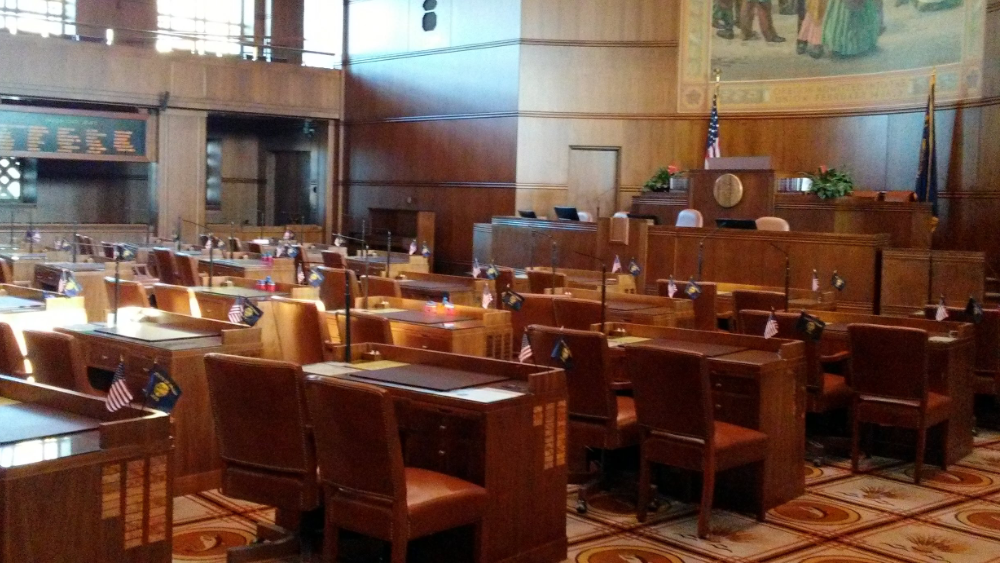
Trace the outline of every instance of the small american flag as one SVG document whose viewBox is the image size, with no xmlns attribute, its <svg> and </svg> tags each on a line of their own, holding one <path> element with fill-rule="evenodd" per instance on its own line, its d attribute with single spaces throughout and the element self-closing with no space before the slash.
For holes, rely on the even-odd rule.
<svg viewBox="0 0 1000 563">
<path fill-rule="evenodd" d="M 673 298 L 677 291 L 677 287 L 674 278 L 671 276 L 669 279 L 667 289 L 668 297 Z"/>
<path fill-rule="evenodd" d="M 935 319 L 938 321 L 945 321 L 948 317 L 948 313 L 945 304 L 945 300 L 943 296 L 942 296 L 938 304 L 935 315 Z"/>
<path fill-rule="evenodd" d="M 474 261 L 472 269 L 472 275 L 474 278 L 478 278 L 481 273 L 481 268 L 477 258 L 474 258 Z"/>
<path fill-rule="evenodd" d="M 429 247 L 425 241 L 422 246 L 422 248 L 421 253 L 424 258 L 430 258 L 431 254 Z"/>
<path fill-rule="evenodd" d="M 291 240 L 295 238 L 294 233 L 289 229 L 287 227 L 283 234 L 283 239 L 287 241 L 287 240 Z"/>
<path fill-rule="evenodd" d="M 526 332 L 522 339 L 522 345 L 519 354 L 519 361 L 522 363 L 533 363 L 533 356 L 532 351 L 528 337 Z"/>
<path fill-rule="evenodd" d="M 128 389 L 126 383 L 124 375 L 125 366 L 123 361 L 120 361 L 114 373 L 113 379 L 109 389 L 106 404 L 107 411 L 115 412 L 131 403 L 133 396 Z"/>
<path fill-rule="evenodd" d="M 418 249 L 417 245 L 417 241 L 415 239 L 411 241 L 408 252 L 409 255 L 415 255 Z"/>
<path fill-rule="evenodd" d="M 708 129 L 708 133 L 706 147 L 706 166 L 708 159 L 721 157 L 720 135 L 719 126 L 718 103 L 718 94 L 717 91 L 713 97 L 712 106 Z"/>
<path fill-rule="evenodd" d="M 617 255 L 616 254 L 613 264 L 612 269 L 612 273 L 618 273 L 622 271 L 622 267 L 619 256 Z"/>
<path fill-rule="evenodd" d="M 482 296 L 482 308 L 488 309 L 494 300 L 493 295 L 489 288 L 489 286 L 484 284 Z"/>
<path fill-rule="evenodd" d="M 775 336 L 778 332 L 778 325 L 773 309 L 768 318 L 763 335 L 765 339 L 769 339 Z"/>
<path fill-rule="evenodd" d="M 236 299 L 233 303 L 228 312 L 228 318 L 231 323 L 240 324 L 243 322 L 243 309 L 241 303 L 241 299 Z"/>
<path fill-rule="evenodd" d="M 306 275 L 304 271 L 304 264 L 297 269 L 297 281 L 299 285 L 305 284 L 306 279 Z"/>
<path fill-rule="evenodd" d="M 814 269 L 813 272 L 811 286 L 812 291 L 815 292 L 819 291 L 820 285 L 818 274 L 816 269 Z"/>
</svg>

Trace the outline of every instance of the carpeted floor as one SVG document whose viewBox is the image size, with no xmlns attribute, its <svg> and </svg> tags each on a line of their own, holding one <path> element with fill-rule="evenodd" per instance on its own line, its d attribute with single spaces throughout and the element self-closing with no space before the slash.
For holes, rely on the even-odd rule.
<svg viewBox="0 0 1000 563">
<path fill-rule="evenodd" d="M 983 431 L 976 438 L 976 451 L 945 473 L 932 466 L 925 469 L 922 486 L 912 485 L 912 464 L 878 458 L 867 461 L 862 474 L 851 475 L 848 460 L 834 459 L 821 469 L 806 464 L 807 495 L 770 512 L 765 523 L 758 522 L 751 517 L 719 510 L 712 511 L 712 538 L 700 541 L 695 535 L 697 506 L 668 500 L 642 526 L 636 522 L 633 505 L 625 498 L 606 493 L 593 498 L 590 511 L 583 517 L 574 513 L 575 495 L 567 495 L 567 533 L 569 540 L 569 561 L 580 563 L 670 563 L 716 561 L 736 562 L 867 563 L 885 562 L 972 563 L 1000 562 L 1000 431 Z M 174 500 L 174 562 L 225 562 L 225 549 L 252 541 L 255 522 L 273 520 L 273 510 L 226 498 L 215 490 Z"/>
</svg>

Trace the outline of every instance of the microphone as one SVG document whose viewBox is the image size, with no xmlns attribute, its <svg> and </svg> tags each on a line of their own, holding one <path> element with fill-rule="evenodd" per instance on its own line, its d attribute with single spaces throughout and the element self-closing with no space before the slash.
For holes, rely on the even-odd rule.
<svg viewBox="0 0 1000 563">
<path fill-rule="evenodd" d="M 605 334 L 606 322 L 606 295 L 607 273 L 606 264 L 604 260 L 596 256 L 574 250 L 573 252 L 577 254 L 591 259 L 599 263 L 601 267 L 601 317 L 600 315 L 601 332 Z"/>
<path fill-rule="evenodd" d="M 777 245 L 773 242 L 768 240 L 767 243 L 774 248 L 781 252 L 785 259 L 785 282 L 784 286 L 785 300 L 785 312 L 789 311 L 790 280 L 790 257 L 788 252 Z"/>
<path fill-rule="evenodd" d="M 703 270 L 704 248 L 704 241 L 719 231 L 722 227 L 717 225 L 711 232 L 703 236 L 699 241 L 697 271 L 698 281 L 703 281 L 702 274 Z"/>
<path fill-rule="evenodd" d="M 531 232 L 532 236 L 537 234 L 548 238 L 551 242 L 550 260 L 551 278 L 551 285 L 552 293 L 555 294 L 557 251 L 557 241 L 549 234 L 532 230 Z M 534 244 L 532 244 L 532 259 L 534 252 Z"/>
<path fill-rule="evenodd" d="M 344 333 L 346 347 L 345 352 L 345 359 L 349 364 L 351 360 L 351 337 L 350 322 L 351 300 L 350 281 L 349 274 L 345 274 L 345 335 Z M 364 294 L 364 298 L 363 305 L 366 310 L 369 306 L 369 290 L 368 286 L 369 282 L 368 262 L 369 254 L 369 248 L 365 240 L 347 236 L 333 232 L 335 239 L 348 240 L 362 244 L 364 269 L 365 273 L 363 286 Z"/>
</svg>

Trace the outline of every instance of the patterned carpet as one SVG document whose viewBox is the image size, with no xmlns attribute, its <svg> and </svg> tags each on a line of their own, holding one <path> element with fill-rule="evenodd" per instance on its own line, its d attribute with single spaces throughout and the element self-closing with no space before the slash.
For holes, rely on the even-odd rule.
<svg viewBox="0 0 1000 563">
<path fill-rule="evenodd" d="M 861 474 L 851 475 L 848 460 L 834 459 L 821 469 L 806 464 L 807 495 L 771 511 L 763 524 L 747 516 L 719 510 L 713 511 L 711 538 L 701 541 L 695 536 L 697 506 L 666 499 L 642 526 L 636 522 L 633 506 L 625 499 L 606 493 L 592 499 L 590 511 L 583 517 L 574 513 L 575 495 L 567 496 L 567 532 L 570 544 L 568 561 L 579 563 L 686 563 L 707 561 L 797 563 L 875 563 L 879 562 L 966 563 L 1000 562 L 1000 431 L 982 431 L 976 438 L 976 451 L 946 472 L 927 466 L 921 487 L 912 484 L 913 465 L 883 458 L 868 460 Z M 273 521 L 273 510 L 227 498 L 214 491 L 175 499 L 174 562 L 225 562 L 225 549 L 252 541 L 256 521 Z"/>
</svg>

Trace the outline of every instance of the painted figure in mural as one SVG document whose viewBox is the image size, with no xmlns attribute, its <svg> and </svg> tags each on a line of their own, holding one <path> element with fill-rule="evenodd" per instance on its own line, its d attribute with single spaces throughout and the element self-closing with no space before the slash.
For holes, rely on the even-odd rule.
<svg viewBox="0 0 1000 563">
<path fill-rule="evenodd" d="M 823 43 L 834 56 L 848 57 L 866 54 L 874 50 L 877 46 L 882 24 L 877 0 L 829 0 L 823 24 Z"/>
<path fill-rule="evenodd" d="M 744 0 L 742 8 L 740 12 L 740 26 L 742 33 L 742 38 L 745 40 L 753 39 L 757 34 L 753 31 L 753 22 L 756 17 L 762 35 L 766 41 L 779 43 L 785 41 L 785 38 L 778 35 L 774 28 L 772 13 L 772 4 L 771 0 Z"/>
<path fill-rule="evenodd" d="M 798 36 L 797 49 L 798 54 L 808 54 L 814 58 L 821 58 L 824 52 L 823 39 L 823 24 L 827 10 L 828 0 L 805 0 L 803 14 Z"/>
<path fill-rule="evenodd" d="M 734 29 L 739 23 L 739 18 L 741 5 L 744 0 L 715 0 L 713 4 L 713 19 L 714 25 L 717 29 L 716 36 L 726 39 L 734 39 L 735 36 Z"/>
</svg>

